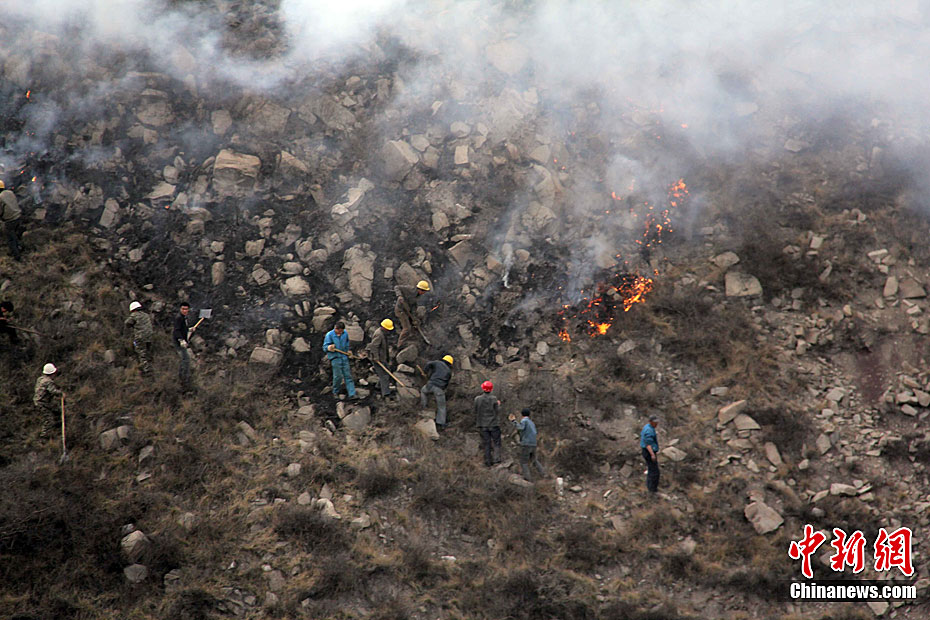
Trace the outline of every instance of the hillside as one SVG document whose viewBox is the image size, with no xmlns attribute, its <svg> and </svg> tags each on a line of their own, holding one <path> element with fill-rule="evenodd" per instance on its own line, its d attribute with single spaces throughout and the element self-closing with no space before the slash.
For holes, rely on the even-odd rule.
<svg viewBox="0 0 930 620">
<path fill-rule="evenodd" d="M 14 302 L 21 343 L 2 341 L 4 394 L 0 412 L 0 616 L 14 618 L 314 618 L 429 619 L 925 618 L 930 610 L 923 531 L 930 522 L 930 373 L 925 370 L 930 252 L 923 172 L 928 156 L 924 115 L 908 89 L 883 89 L 887 81 L 914 76 L 923 48 L 923 15 L 898 6 L 873 25 L 868 10 L 837 17 L 806 7 L 799 19 L 671 2 L 574 8 L 544 2 L 400 3 L 325 8 L 299 0 L 252 2 L 183 1 L 17 7 L 0 29 L 8 44 L 0 52 L 0 176 L 24 209 L 23 261 L 0 251 L 0 298 Z M 334 399 L 322 337 L 341 319 L 357 352 L 395 305 L 395 285 L 432 284 L 422 301 L 426 341 L 393 350 L 391 370 L 404 382 L 396 400 L 380 400 L 370 362 L 352 361 L 359 401 Z M 830 571 L 828 542 L 812 558 L 817 579 L 878 579 L 918 585 L 919 601 L 862 603 L 787 602 L 787 584 L 802 574 L 787 552 L 808 524 L 824 532 L 861 530 L 868 543 L 863 573 Z M 484 468 L 471 403 L 487 379 L 502 402 L 503 464 Z M 58 433 L 45 440 L 32 401 L 34 384 L 48 361 L 66 395 L 67 459 Z M 420 366 L 452 354 L 448 428 L 439 434 L 419 400 Z M 194 390 L 181 390 L 170 329 L 181 301 L 213 312 L 192 338 Z M 526 483 L 505 414 L 531 408 L 548 477 Z M 872 540 L 903 525 L 913 530 L 913 577 L 872 567 Z M 155 319 L 154 374 L 142 378 L 125 321 L 136 299 Z M 660 493 L 646 492 L 638 435 L 650 415 L 659 415 Z M 881 27 L 910 45 L 907 52 L 875 46 L 867 62 L 852 50 L 836 67 L 798 59 L 838 57 L 854 31 L 870 42 Z"/>
</svg>

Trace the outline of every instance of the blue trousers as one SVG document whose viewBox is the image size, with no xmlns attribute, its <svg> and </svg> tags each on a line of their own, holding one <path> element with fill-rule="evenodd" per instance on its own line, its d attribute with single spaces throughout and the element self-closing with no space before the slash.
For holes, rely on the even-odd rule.
<svg viewBox="0 0 930 620">
<path fill-rule="evenodd" d="M 344 382 L 345 390 L 350 398 L 355 397 L 356 393 L 353 379 L 351 373 L 349 362 L 347 357 L 341 355 L 331 360 L 333 375 L 333 391 L 334 395 L 339 393 Z"/>
</svg>

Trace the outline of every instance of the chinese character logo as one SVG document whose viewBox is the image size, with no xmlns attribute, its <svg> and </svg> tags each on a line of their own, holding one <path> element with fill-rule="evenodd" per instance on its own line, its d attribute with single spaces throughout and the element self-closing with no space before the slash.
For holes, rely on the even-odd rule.
<svg viewBox="0 0 930 620">
<path fill-rule="evenodd" d="M 805 529 L 804 538 L 800 541 L 792 541 L 788 554 L 790 558 L 796 560 L 803 559 L 802 564 L 802 574 L 809 579 L 813 579 L 813 573 L 811 565 L 810 556 L 826 541 L 826 536 L 820 532 L 816 532 L 811 524 L 806 524 Z"/>
<path fill-rule="evenodd" d="M 909 528 L 902 527 L 888 534 L 884 528 L 880 528 L 878 537 L 874 544 L 875 562 L 875 571 L 891 570 L 895 566 L 906 576 L 911 576 L 914 572 L 911 560 L 911 541 L 912 533 Z"/>
<path fill-rule="evenodd" d="M 874 570 L 881 572 L 897 568 L 908 578 L 914 574 L 911 556 L 912 531 L 906 527 L 900 527 L 889 534 L 885 528 L 880 528 L 877 538 L 874 543 Z M 852 568 L 853 573 L 863 572 L 865 565 L 865 537 L 859 529 L 849 535 L 841 528 L 833 528 L 833 539 L 830 544 L 836 552 L 830 557 L 829 566 L 834 572 L 843 572 L 847 566 Z M 811 524 L 805 524 L 803 539 L 790 543 L 788 554 L 791 559 L 802 561 L 802 574 L 809 579 L 813 579 L 813 573 L 810 557 L 828 539 L 825 534 L 815 530 Z"/>
</svg>

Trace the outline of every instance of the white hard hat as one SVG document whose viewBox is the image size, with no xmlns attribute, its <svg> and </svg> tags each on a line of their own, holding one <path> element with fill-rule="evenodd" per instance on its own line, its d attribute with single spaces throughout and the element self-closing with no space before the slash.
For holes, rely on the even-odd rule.
<svg viewBox="0 0 930 620">
<path fill-rule="evenodd" d="M 51 375 L 58 371 L 54 364 L 50 363 L 46 363 L 43 368 L 43 374 L 47 375 Z"/>
<path fill-rule="evenodd" d="M 133 301 L 130 305 L 128 310 L 133 311 L 141 309 L 142 307 L 141 303 L 137 301 Z"/>
</svg>

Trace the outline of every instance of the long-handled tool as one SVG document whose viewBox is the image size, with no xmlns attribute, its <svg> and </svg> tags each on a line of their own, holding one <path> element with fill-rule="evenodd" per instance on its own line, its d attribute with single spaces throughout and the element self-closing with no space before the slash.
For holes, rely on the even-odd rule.
<svg viewBox="0 0 930 620">
<path fill-rule="evenodd" d="M 340 349 L 334 347 L 332 352 L 335 352 L 343 354 L 353 359 L 354 355 L 352 352 L 348 351 L 344 351 Z"/>
<path fill-rule="evenodd" d="M 204 320 L 212 317 L 212 309 L 201 309 L 199 312 L 199 319 L 194 326 L 190 328 L 189 333 L 192 333 Z"/>
<path fill-rule="evenodd" d="M 368 360 L 376 364 L 384 370 L 399 386 L 404 387 L 409 387 L 405 384 L 397 377 L 386 368 L 380 361 L 371 359 Z"/>
<path fill-rule="evenodd" d="M 16 330 L 34 334 L 44 337 L 46 335 L 34 330 L 14 325 L 8 323 L 8 327 Z"/>
<path fill-rule="evenodd" d="M 424 341 L 427 345 L 432 346 L 431 342 L 424 333 L 418 322 L 414 326 Z"/>
<path fill-rule="evenodd" d="M 66 429 L 65 406 L 65 398 L 63 393 L 61 396 L 61 422 L 62 444 L 63 451 L 59 461 L 60 465 L 66 463 L 69 459 L 66 444 Z"/>
</svg>

